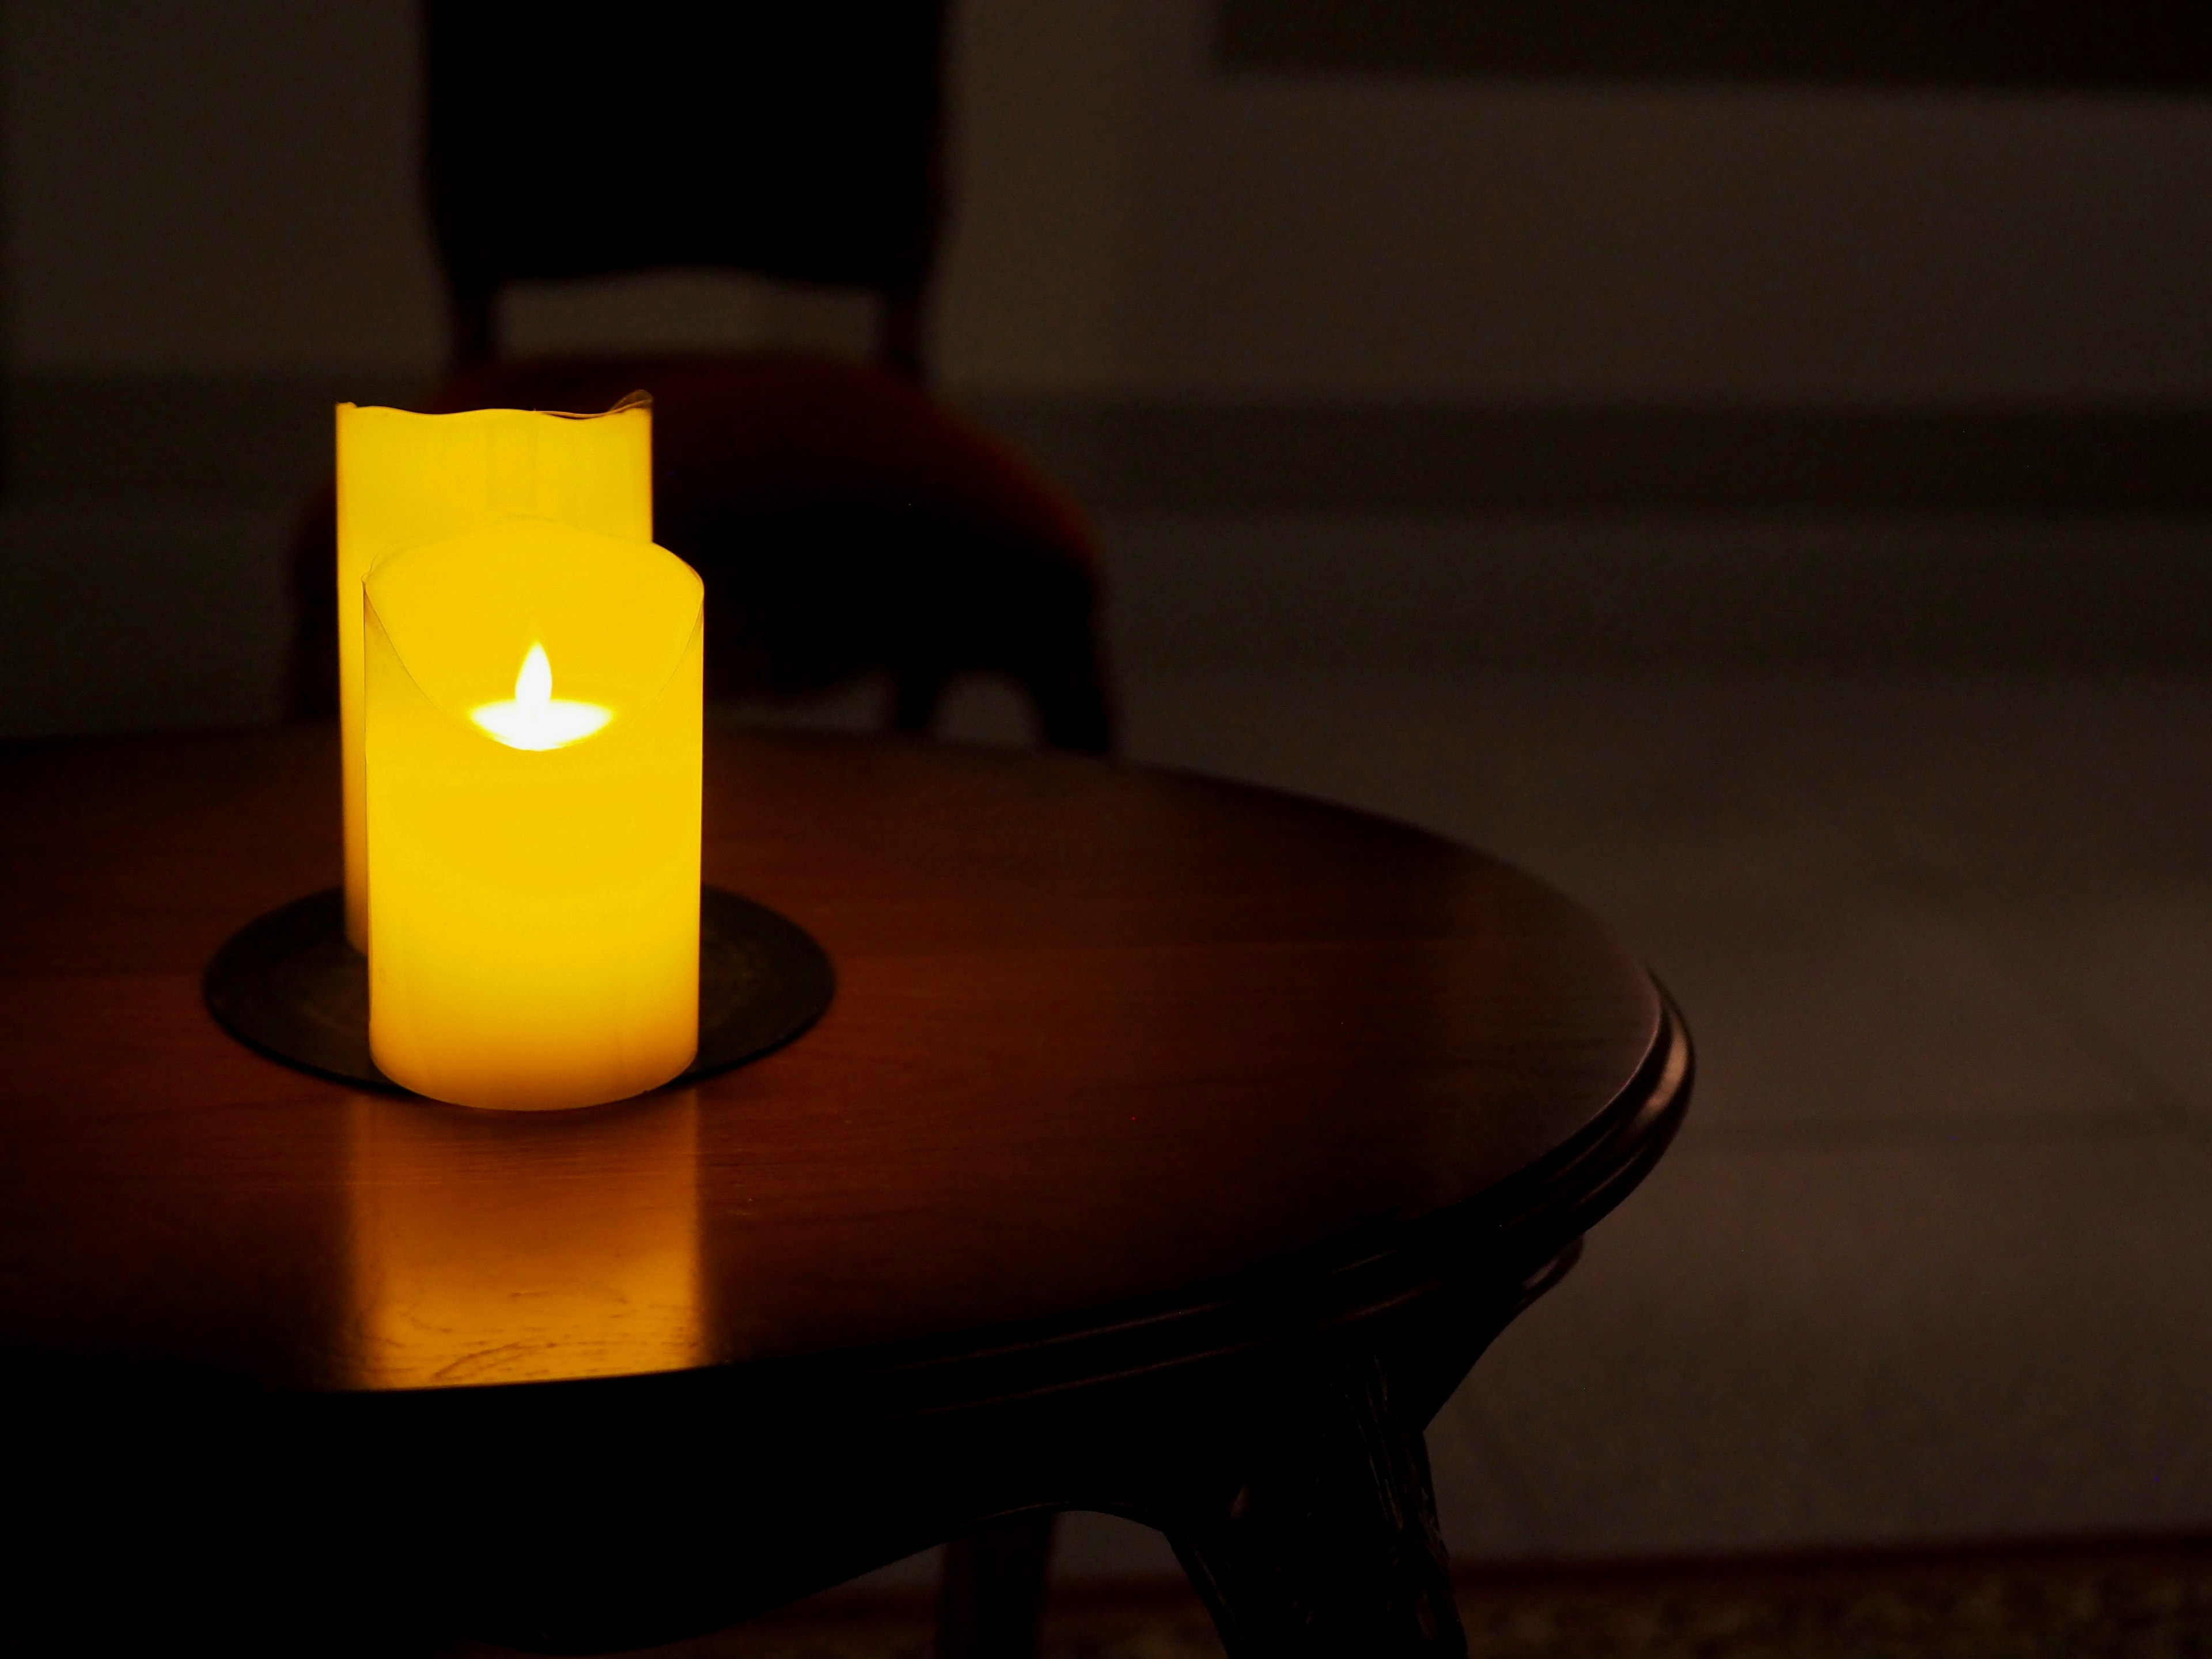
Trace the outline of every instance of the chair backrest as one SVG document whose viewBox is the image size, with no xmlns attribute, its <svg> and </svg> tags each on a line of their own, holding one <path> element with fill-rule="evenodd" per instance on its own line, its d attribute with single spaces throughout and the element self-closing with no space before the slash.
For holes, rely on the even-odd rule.
<svg viewBox="0 0 2212 1659">
<path fill-rule="evenodd" d="M 885 360 L 918 374 L 918 308 L 933 261 L 942 198 L 942 94 L 945 0 L 762 0 L 720 5 L 680 0 L 424 0 L 427 83 L 426 167 L 433 225 L 450 286 L 456 367 L 495 355 L 495 301 L 510 280 L 604 276 L 666 266 L 721 267 L 775 277 L 872 289 L 886 301 Z"/>
</svg>

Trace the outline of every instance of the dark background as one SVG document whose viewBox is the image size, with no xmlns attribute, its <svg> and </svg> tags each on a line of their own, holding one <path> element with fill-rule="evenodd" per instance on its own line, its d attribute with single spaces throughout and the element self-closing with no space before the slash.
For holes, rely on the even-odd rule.
<svg viewBox="0 0 2212 1659">
<path fill-rule="evenodd" d="M 1216 49 L 1223 66 L 1235 71 L 1345 71 L 1680 82 L 1764 81 L 1820 85 L 1880 84 L 1943 87 L 2190 88 L 2212 81 L 2212 20 L 2186 0 L 1218 0 Z"/>
<path fill-rule="evenodd" d="M 1030 446 L 1100 517 L 1109 551 L 1109 624 L 1132 756 L 1346 799 L 1496 850 L 1591 901 L 1680 995 L 1701 1042 L 1699 1099 L 1683 1140 L 1567 1284 L 1508 1334 L 1431 1433 L 1449 1540 L 1474 1557 L 1618 1556 L 2203 1527 L 2212 1516 L 2212 116 L 2202 17 L 2178 8 L 1211 0 L 959 0 L 952 222 L 930 332 L 942 389 Z M 439 370 L 443 317 L 413 163 L 419 104 L 414 0 L 9 0 L 0 13 L 0 211 L 10 473 L 0 510 L 0 738 L 269 720 L 289 625 L 281 549 L 302 496 L 329 465 L 331 401 L 406 399 Z M 517 293 L 506 319 L 520 347 L 866 346 L 872 319 L 836 295 L 685 271 Z M 1095 1517 L 1070 1529 L 1068 1572 L 1174 1571 L 1157 1539 Z M 956 735 L 1018 739 L 1020 711 L 976 686 L 955 696 Z M 738 713 L 866 724 L 881 697 L 869 686 L 822 708 Z M 608 86 L 605 119 L 653 89 Z"/>
</svg>

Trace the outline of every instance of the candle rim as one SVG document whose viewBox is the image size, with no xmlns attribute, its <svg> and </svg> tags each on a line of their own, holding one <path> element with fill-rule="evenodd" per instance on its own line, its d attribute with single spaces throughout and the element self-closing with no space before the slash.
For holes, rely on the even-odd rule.
<svg viewBox="0 0 2212 1659">
<path fill-rule="evenodd" d="M 599 420 L 622 415 L 641 412 L 650 418 L 655 403 L 651 392 L 641 388 L 628 393 L 604 410 L 520 410 L 507 406 L 484 406 L 465 410 L 428 411 L 404 409 L 396 405 L 341 400 L 335 404 L 336 410 L 403 417 L 410 421 L 465 422 L 471 417 L 499 417 L 523 414 L 569 421 Z"/>
</svg>

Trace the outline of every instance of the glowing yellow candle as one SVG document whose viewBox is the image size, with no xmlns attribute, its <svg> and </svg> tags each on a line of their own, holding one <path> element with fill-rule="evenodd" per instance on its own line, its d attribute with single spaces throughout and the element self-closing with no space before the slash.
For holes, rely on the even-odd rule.
<svg viewBox="0 0 2212 1659">
<path fill-rule="evenodd" d="M 386 557 L 365 581 L 363 692 L 371 1054 L 386 1074 L 417 1092 L 466 1105 L 519 1109 L 573 1107 L 624 1097 L 664 1084 L 688 1066 L 696 1048 L 702 714 L 701 581 L 686 564 L 649 542 L 611 538 L 542 520 L 514 517 Z"/>
<path fill-rule="evenodd" d="M 366 948 L 366 845 L 363 829 L 362 584 L 383 557 L 404 547 L 450 538 L 495 519 L 525 514 L 620 538 L 649 540 L 652 535 L 650 407 L 640 400 L 594 417 L 495 409 L 435 416 L 344 404 L 337 405 L 337 616 L 349 937 Z"/>
</svg>

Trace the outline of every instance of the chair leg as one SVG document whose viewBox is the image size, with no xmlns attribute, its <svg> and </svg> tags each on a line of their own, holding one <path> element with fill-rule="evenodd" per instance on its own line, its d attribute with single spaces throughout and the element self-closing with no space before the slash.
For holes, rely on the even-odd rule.
<svg viewBox="0 0 2212 1659">
<path fill-rule="evenodd" d="M 1048 1578 L 1054 1512 L 1042 1510 L 1019 1515 L 954 1540 L 946 1547 L 935 1645 L 938 1659 L 1035 1659 Z"/>
<path fill-rule="evenodd" d="M 1085 639 L 1079 659 L 1043 666 L 1018 666 L 1010 672 L 1028 696 L 1037 714 L 1040 737 L 1046 746 L 1077 752 L 1099 754 L 1111 752 L 1114 740 L 1113 710 L 1094 647 Z M 895 669 L 890 729 L 903 735 L 927 735 L 933 724 L 952 677 L 944 670 L 908 665 Z"/>
<path fill-rule="evenodd" d="M 1114 748 L 1114 712 L 1100 652 L 1086 625 L 1076 637 L 1064 641 L 1062 650 L 1030 665 L 1017 675 L 1037 711 L 1041 737 L 1047 746 L 1079 753 L 1107 754 Z"/>
<path fill-rule="evenodd" d="M 1061 695 L 1038 695 L 1036 699 L 1043 742 L 1047 746 L 1073 752 L 1104 755 L 1113 752 L 1114 735 L 1111 713 L 1102 688 L 1095 683 L 1070 688 Z"/>
<path fill-rule="evenodd" d="M 951 678 L 940 669 L 906 665 L 895 669 L 890 726 L 894 732 L 905 735 L 926 735 L 933 724 Z"/>
</svg>

